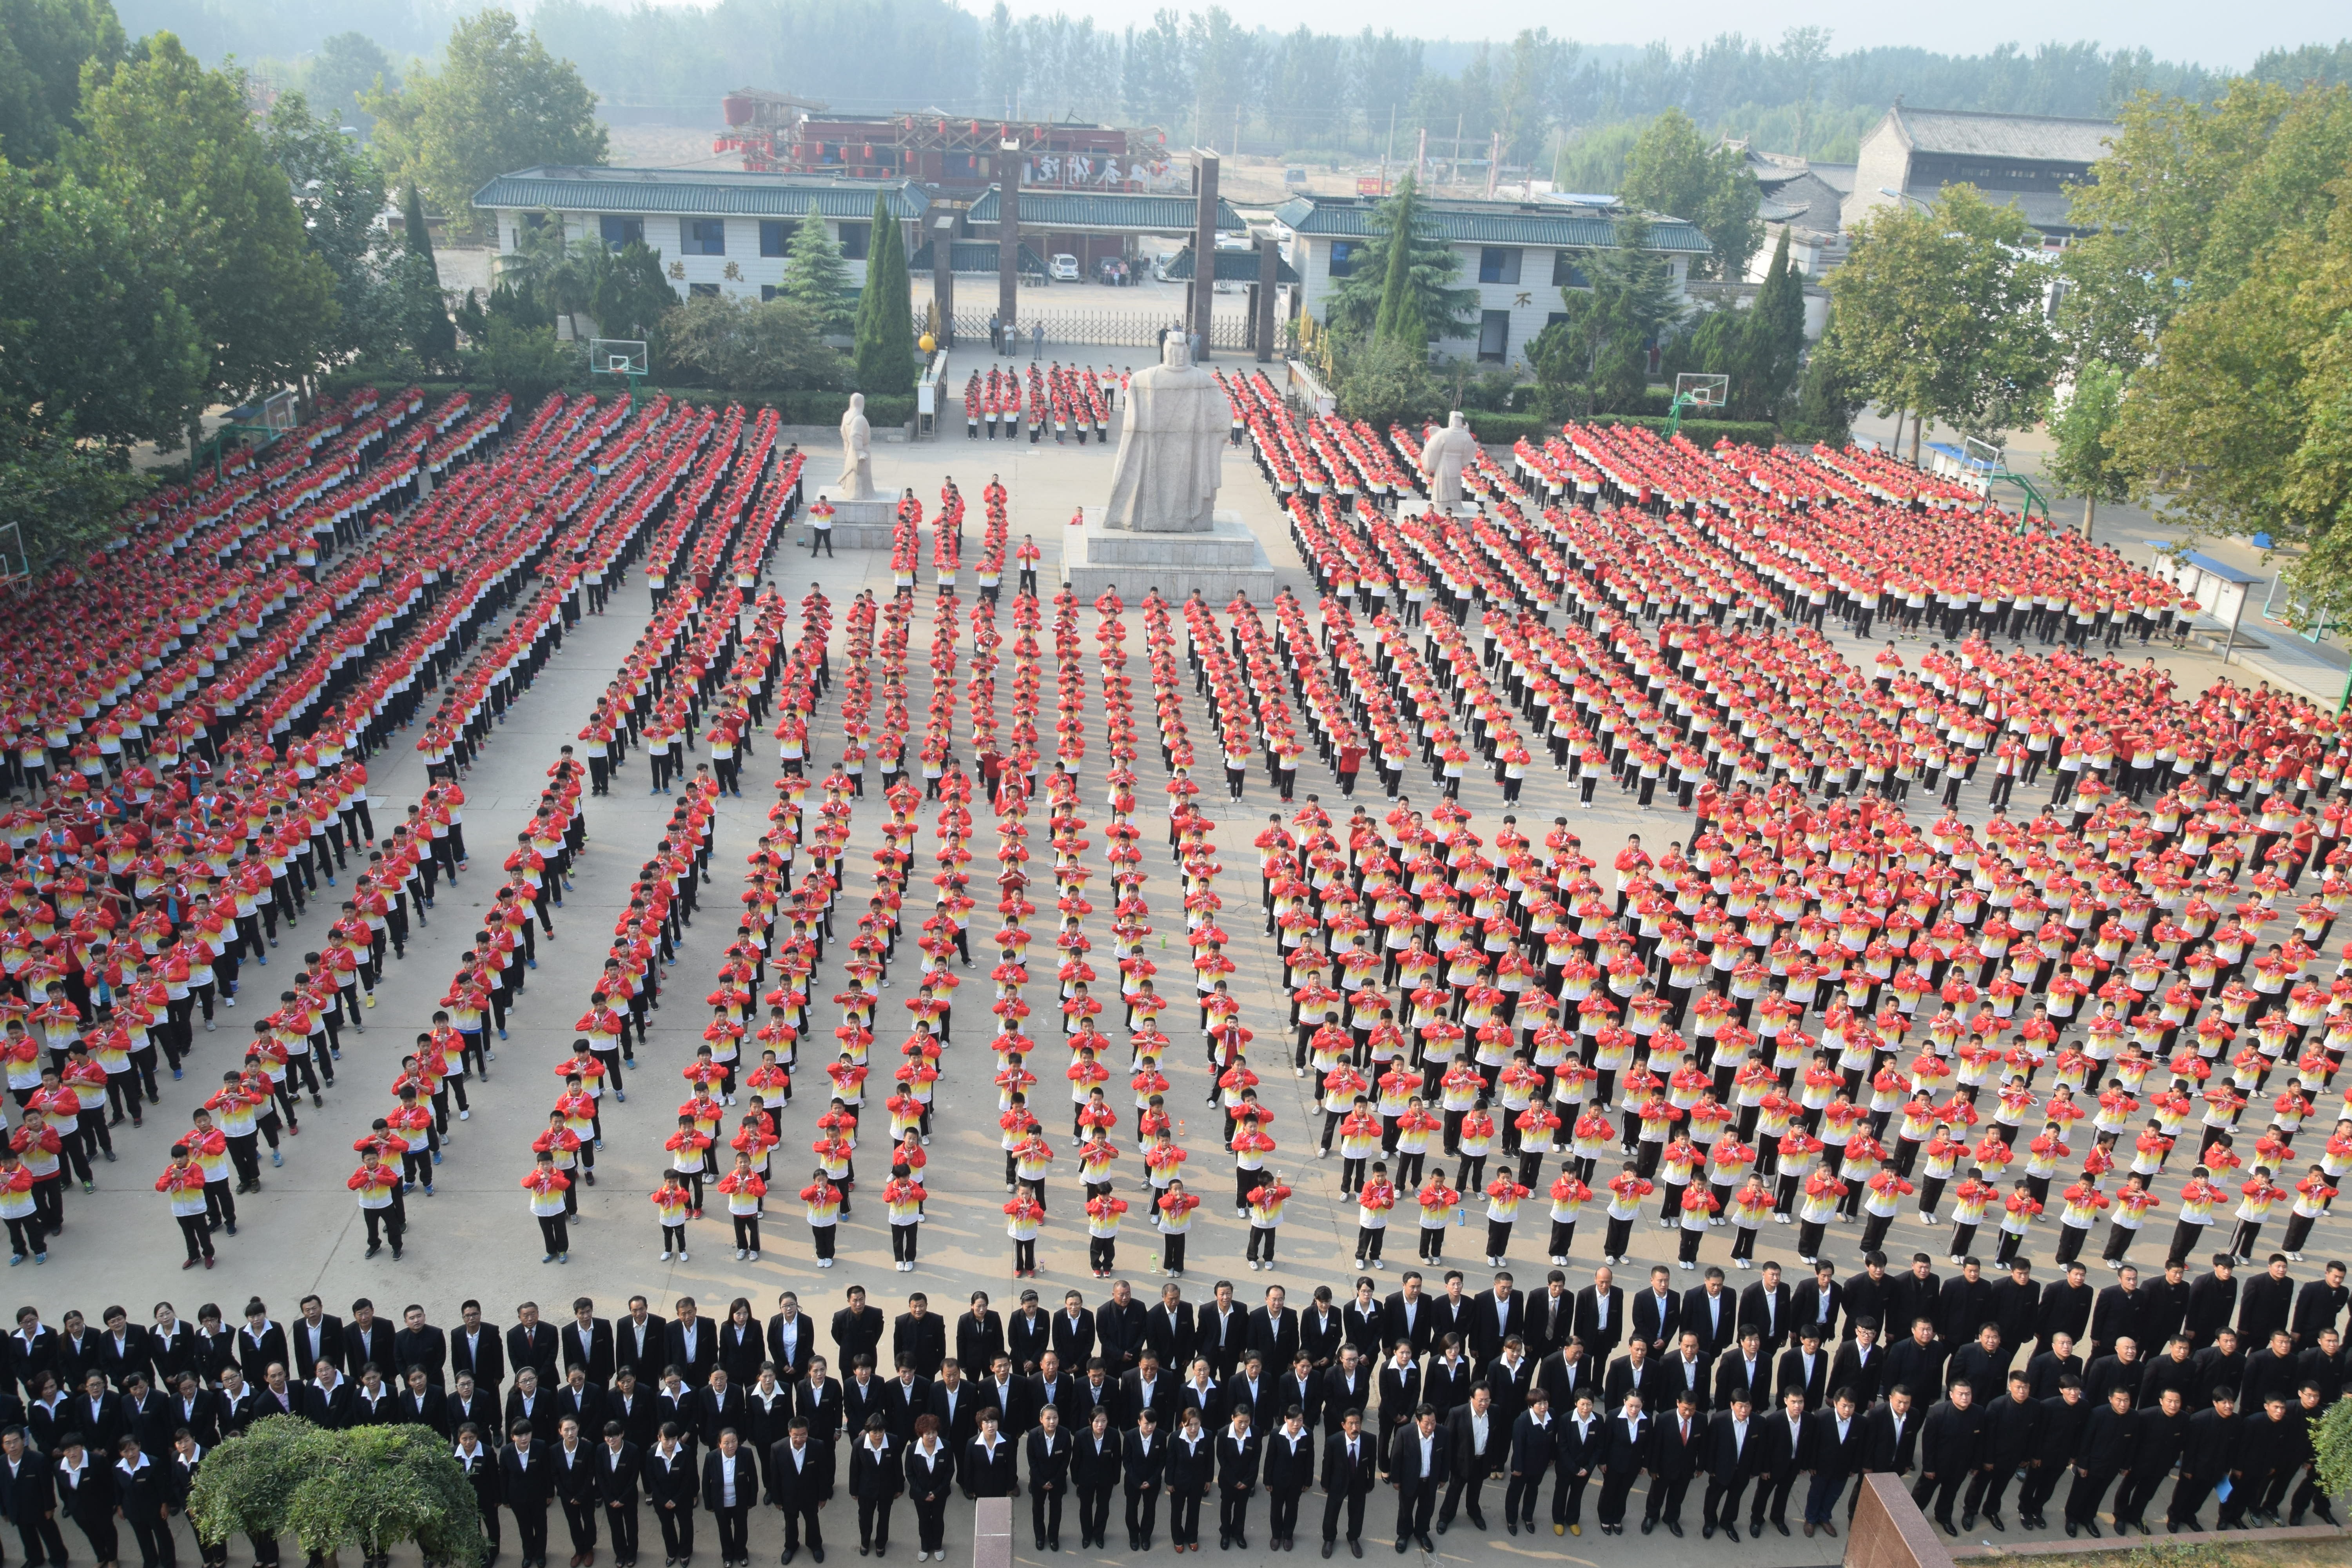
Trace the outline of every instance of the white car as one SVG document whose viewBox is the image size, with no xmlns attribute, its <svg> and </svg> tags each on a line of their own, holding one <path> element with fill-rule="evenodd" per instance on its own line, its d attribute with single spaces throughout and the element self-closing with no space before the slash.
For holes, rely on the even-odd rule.
<svg viewBox="0 0 2352 1568">
<path fill-rule="evenodd" d="M 1082 279 L 1078 262 L 1075 256 L 1064 253 L 1055 255 L 1050 261 L 1050 276 L 1055 281 L 1079 282 Z"/>
</svg>

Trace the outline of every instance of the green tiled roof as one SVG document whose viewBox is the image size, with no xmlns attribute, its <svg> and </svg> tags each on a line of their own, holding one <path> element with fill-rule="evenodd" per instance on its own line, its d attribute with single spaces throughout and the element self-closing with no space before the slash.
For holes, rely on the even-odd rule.
<svg viewBox="0 0 2352 1568">
<path fill-rule="evenodd" d="M 895 216 L 903 220 L 918 217 L 929 206 L 929 191 L 912 181 L 867 181 L 738 172 L 688 171 L 580 166 L 538 166 L 492 178 L 473 198 L 475 207 L 713 216 L 798 217 L 814 205 L 823 216 L 840 219 L 870 218 L 877 193 L 885 197 Z"/>
<path fill-rule="evenodd" d="M 1255 251 L 1221 250 L 1216 253 L 1214 279 L 1219 282 L 1255 283 L 1260 279 L 1260 259 Z M 1169 279 L 1189 281 L 1194 277 L 1193 249 L 1188 245 L 1168 262 L 1164 270 Z M 1297 284 L 1302 279 L 1287 261 L 1277 259 L 1276 282 L 1286 284 Z"/>
<path fill-rule="evenodd" d="M 1196 226 L 1197 202 L 1190 195 L 1053 190 L 1024 187 L 1019 197 L 1019 223 L 1024 227 L 1112 230 L 1142 233 L 1179 234 L 1192 232 Z M 969 223 L 992 225 L 999 221 L 1000 187 L 992 186 L 973 204 L 968 217 Z M 1235 209 L 1221 197 L 1218 205 L 1219 230 L 1242 234 L 1247 227 Z"/>
<path fill-rule="evenodd" d="M 1430 202 L 1422 206 L 1422 214 L 1432 233 L 1454 243 L 1568 247 L 1612 247 L 1618 242 L 1614 220 L 1573 207 L 1501 202 Z M 1339 238 L 1369 237 L 1375 232 L 1371 220 L 1379 203 L 1365 198 L 1295 196 L 1276 209 L 1276 220 L 1298 234 Z M 1710 248 L 1702 232 L 1685 221 L 1669 217 L 1653 218 L 1648 248 L 1660 251 L 1703 254 Z"/>
<path fill-rule="evenodd" d="M 992 240 L 955 240 L 950 258 L 950 270 L 958 274 L 998 274 L 1000 268 L 1000 247 Z M 1047 270 L 1042 258 L 1024 243 L 1018 247 L 1017 269 L 1021 275 L 1045 278 Z M 919 247 L 909 262 L 909 273 L 919 277 L 930 273 L 935 266 L 934 242 Z"/>
</svg>

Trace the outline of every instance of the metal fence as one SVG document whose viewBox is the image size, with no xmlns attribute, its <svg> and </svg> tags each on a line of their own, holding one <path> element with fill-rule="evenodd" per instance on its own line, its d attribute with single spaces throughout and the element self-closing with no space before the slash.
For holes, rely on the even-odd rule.
<svg viewBox="0 0 2352 1568">
<path fill-rule="evenodd" d="M 1016 326 L 1025 343 L 1034 326 L 1044 325 L 1045 344 L 1145 349 L 1156 347 L 1163 329 L 1181 323 L 1148 313 L 1108 310 L 1023 310 Z M 1233 315 L 1212 319 L 1211 348 L 1238 352 L 1247 348 L 1248 326 L 1244 316 Z M 959 342 L 987 342 L 991 312 L 958 310 L 954 314 L 954 330 Z"/>
</svg>

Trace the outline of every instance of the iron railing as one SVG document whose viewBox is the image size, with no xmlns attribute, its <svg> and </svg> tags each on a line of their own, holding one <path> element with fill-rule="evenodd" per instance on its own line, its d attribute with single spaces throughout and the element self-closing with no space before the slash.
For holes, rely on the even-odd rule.
<svg viewBox="0 0 2352 1568">
<path fill-rule="evenodd" d="M 1150 313 L 1102 310 L 1024 310 L 1015 325 L 1025 347 L 1034 326 L 1044 325 L 1045 345 L 1155 349 L 1165 328 L 1180 324 L 1172 318 L 1164 319 Z M 1249 346 L 1246 317 L 1236 314 L 1212 320 L 1211 348 L 1223 351 L 1242 351 Z M 954 330 L 959 342 L 986 342 L 989 335 L 990 311 L 960 310 L 954 312 Z"/>
</svg>

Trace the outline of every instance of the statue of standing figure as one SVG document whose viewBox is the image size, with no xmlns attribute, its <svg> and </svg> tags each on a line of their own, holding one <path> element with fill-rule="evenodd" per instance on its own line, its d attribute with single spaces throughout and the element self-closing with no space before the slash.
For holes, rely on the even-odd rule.
<svg viewBox="0 0 2352 1568">
<path fill-rule="evenodd" d="M 1463 412 L 1450 412 L 1447 426 L 1431 437 L 1421 453 L 1420 465 L 1427 483 L 1432 505 L 1449 510 L 1460 505 L 1465 498 L 1460 475 L 1476 455 L 1479 444 L 1468 429 Z"/>
<path fill-rule="evenodd" d="M 1108 529 L 1139 532 L 1211 532 L 1214 527 L 1214 503 L 1232 420 L 1229 402 L 1213 373 L 1193 364 L 1185 335 L 1171 331 L 1163 342 L 1161 363 L 1133 376 L 1103 525 Z"/>
<path fill-rule="evenodd" d="M 864 412 L 865 401 L 864 394 L 853 394 L 840 425 L 845 468 L 835 488 L 836 500 L 861 500 L 873 499 L 876 493 L 871 473 L 870 426 Z"/>
</svg>

